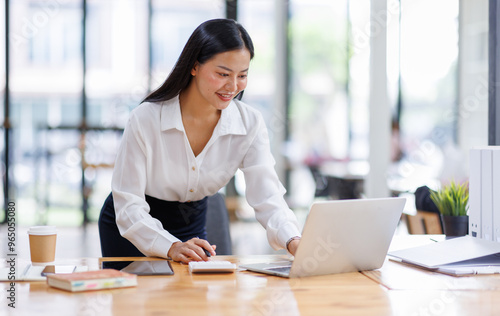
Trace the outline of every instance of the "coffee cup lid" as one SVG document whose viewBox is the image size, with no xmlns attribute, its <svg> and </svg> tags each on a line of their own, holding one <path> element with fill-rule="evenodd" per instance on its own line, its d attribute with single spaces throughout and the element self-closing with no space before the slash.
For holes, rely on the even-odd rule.
<svg viewBox="0 0 500 316">
<path fill-rule="evenodd" d="M 35 235 L 52 235 L 57 233 L 56 226 L 32 226 L 34 227 L 30 227 L 28 231 L 28 234 Z"/>
</svg>

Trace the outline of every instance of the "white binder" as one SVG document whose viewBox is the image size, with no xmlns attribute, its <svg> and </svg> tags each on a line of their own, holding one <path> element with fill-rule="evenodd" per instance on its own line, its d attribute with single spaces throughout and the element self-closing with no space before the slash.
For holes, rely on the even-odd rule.
<svg viewBox="0 0 500 316">
<path fill-rule="evenodd" d="M 481 238 L 482 236 L 481 229 L 482 225 L 481 220 L 481 149 L 471 149 L 470 151 L 469 186 L 469 236 Z"/>
<path fill-rule="evenodd" d="M 500 147 L 496 147 L 496 150 L 493 151 L 493 155 L 492 159 L 493 165 L 493 169 L 492 173 L 493 177 L 493 183 L 492 187 L 493 197 L 492 209 L 493 213 L 493 241 L 500 242 Z"/>
<path fill-rule="evenodd" d="M 481 238 L 487 240 L 493 240 L 493 178 L 492 173 L 493 169 L 492 156 L 493 151 L 489 148 L 481 149 L 481 212 L 482 234 Z"/>
</svg>

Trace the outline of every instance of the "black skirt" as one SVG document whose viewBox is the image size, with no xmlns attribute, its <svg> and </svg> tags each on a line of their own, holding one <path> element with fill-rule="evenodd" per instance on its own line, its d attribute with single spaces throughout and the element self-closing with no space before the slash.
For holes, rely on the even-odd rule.
<svg viewBox="0 0 500 316">
<path fill-rule="evenodd" d="M 162 200 L 146 195 L 146 201 L 150 207 L 150 215 L 159 220 L 162 224 L 163 228 L 183 242 L 196 237 L 206 239 L 206 224 L 207 198 L 197 201 L 184 203 L 173 201 L 168 201 Z M 121 235 L 116 224 L 114 205 L 112 194 L 110 194 L 102 207 L 98 223 L 102 255 L 104 257 L 124 257 L 143 256 L 145 255 L 128 240 Z"/>
</svg>

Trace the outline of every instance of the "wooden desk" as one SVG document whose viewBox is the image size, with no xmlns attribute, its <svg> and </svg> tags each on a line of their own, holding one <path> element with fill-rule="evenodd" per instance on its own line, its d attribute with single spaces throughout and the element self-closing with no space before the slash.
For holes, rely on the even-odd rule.
<svg viewBox="0 0 500 316">
<path fill-rule="evenodd" d="M 500 275 L 484 275 L 456 277 L 413 267 L 386 259 L 384 265 L 378 270 L 361 272 L 387 289 L 387 297 L 394 315 L 472 315 L 476 316 L 491 315 L 498 315 L 500 308 Z M 396 236 L 391 245 L 392 250 L 400 249 L 423 245 L 427 243 L 445 240 L 444 235 L 410 235 L 408 236 Z"/>
<path fill-rule="evenodd" d="M 360 273 L 353 273 L 298 279 L 288 279 L 242 271 L 231 274 L 191 275 L 186 266 L 173 262 L 174 276 L 152 276 L 138 277 L 138 287 L 78 293 L 72 293 L 49 287 L 43 282 L 16 282 L 16 307 L 14 315 L 160 315 L 329 315 L 334 311 L 348 312 L 354 315 L 386 315 L 390 313 L 390 306 L 385 289 L 372 280 Z M 241 263 L 257 262 L 264 260 L 276 260 L 284 258 L 279 256 L 226 257 L 222 256 L 217 259 Z M 85 259 L 78 263 L 88 265 L 90 269 L 98 269 L 98 259 Z M 7 315 L 11 309 L 7 306 L 8 302 L 4 299 L 0 308 L 0 315 Z M 8 283 L 2 282 L 0 286 L 2 293 L 7 293 Z"/>
<path fill-rule="evenodd" d="M 384 266 L 378 270 L 361 272 L 367 276 L 388 289 L 387 294 L 394 315 L 472 315 L 476 316 L 491 315 L 498 315 L 500 308 L 500 275 L 486 275 L 455 277 L 412 267 L 386 259 Z"/>
<path fill-rule="evenodd" d="M 7 306 L 6 295 L 9 284 L 5 282 L 0 283 L 2 293 L 0 315 L 198 315 L 425 315 L 493 315 L 500 309 L 500 276 L 462 277 L 458 278 L 411 268 L 391 261 L 387 261 L 380 270 L 358 273 L 352 273 L 296 279 L 287 279 L 244 271 L 231 274 L 191 275 L 185 264 L 172 263 L 176 275 L 157 277 L 138 277 L 138 287 L 78 293 L 72 293 L 49 287 L 43 282 L 16 282 L 16 311 Z M 264 260 L 280 260 L 283 256 L 252 256 L 246 257 L 222 256 L 215 259 L 243 263 L 257 262 Z M 100 259 L 94 258 L 72 262 L 85 265 L 92 269 L 98 269 Z"/>
</svg>

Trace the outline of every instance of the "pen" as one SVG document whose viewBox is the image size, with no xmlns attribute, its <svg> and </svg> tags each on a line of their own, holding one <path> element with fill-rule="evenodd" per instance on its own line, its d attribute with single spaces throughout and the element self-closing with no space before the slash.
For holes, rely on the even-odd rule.
<svg viewBox="0 0 500 316">
<path fill-rule="evenodd" d="M 204 248 L 203 249 L 205 253 L 208 257 L 211 257 L 211 255 L 209 251 Z"/>
</svg>

